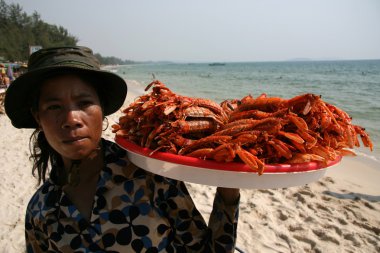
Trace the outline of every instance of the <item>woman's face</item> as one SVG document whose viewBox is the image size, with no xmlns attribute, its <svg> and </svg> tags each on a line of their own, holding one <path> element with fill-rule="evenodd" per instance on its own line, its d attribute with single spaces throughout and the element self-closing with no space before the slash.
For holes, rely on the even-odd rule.
<svg viewBox="0 0 380 253">
<path fill-rule="evenodd" d="M 93 87 L 74 75 L 63 75 L 46 80 L 41 87 L 38 109 L 34 114 L 36 120 L 42 129 L 50 146 L 61 155 L 64 161 L 84 159 L 93 153 L 98 148 L 102 133 L 102 128 L 103 114 L 98 95 Z"/>
</svg>

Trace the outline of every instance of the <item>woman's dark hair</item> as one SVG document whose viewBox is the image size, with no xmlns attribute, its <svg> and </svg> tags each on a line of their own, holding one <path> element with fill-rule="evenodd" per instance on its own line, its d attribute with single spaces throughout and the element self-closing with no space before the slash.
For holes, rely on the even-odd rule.
<svg viewBox="0 0 380 253">
<path fill-rule="evenodd" d="M 33 161 L 32 175 L 38 178 L 38 185 L 46 181 L 46 176 L 49 166 L 49 162 L 54 165 L 63 166 L 63 162 L 60 154 L 53 149 L 48 142 L 43 131 L 38 127 L 32 134 L 29 141 L 29 148 L 31 154 L 29 158 Z M 29 104 L 30 102 L 31 110 L 34 112 L 38 111 L 38 105 L 40 96 L 41 86 L 45 81 L 56 77 L 68 74 L 75 74 L 71 72 L 65 73 L 64 71 L 59 73 L 53 73 L 40 81 L 34 93 L 31 94 Z M 76 75 L 84 82 L 92 85 L 95 89 L 99 98 L 102 110 L 106 102 L 103 95 L 102 88 L 105 85 L 100 85 L 102 80 L 98 80 L 91 76 L 86 74 L 81 73 Z"/>
<path fill-rule="evenodd" d="M 38 178 L 38 185 L 46 181 L 46 174 L 48 167 L 49 161 L 50 159 L 51 164 L 63 164 L 61 156 L 49 145 L 45 136 L 44 132 L 37 128 L 31 135 L 29 145 L 31 154 L 29 158 L 33 160 L 32 175 Z M 36 174 L 37 171 L 37 176 Z"/>
</svg>

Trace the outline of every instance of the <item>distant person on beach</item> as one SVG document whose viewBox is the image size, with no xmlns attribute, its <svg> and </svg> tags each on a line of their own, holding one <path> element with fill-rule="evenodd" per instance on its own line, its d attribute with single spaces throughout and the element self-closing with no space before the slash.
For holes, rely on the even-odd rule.
<svg viewBox="0 0 380 253">
<path fill-rule="evenodd" d="M 238 189 L 217 188 L 208 226 L 194 204 L 183 182 L 156 175 L 137 167 L 128 160 L 126 151 L 114 143 L 101 138 L 106 121 L 105 117 L 120 109 L 126 98 L 127 86 L 124 80 L 116 74 L 100 70 L 98 62 L 89 48 L 83 47 L 61 47 L 42 49 L 31 55 L 28 64 L 28 71 L 13 81 L 7 90 L 5 100 L 5 110 L 14 127 L 35 129 L 30 140 L 33 175 L 37 175 L 38 182 L 42 184 L 31 199 L 27 207 L 25 220 L 26 242 L 27 252 L 234 252 L 237 231 L 238 211 L 240 194 Z"/>
<path fill-rule="evenodd" d="M 4 89 L 8 87 L 4 84 L 4 82 L 3 78 L 0 72 L 0 89 Z"/>
<path fill-rule="evenodd" d="M 11 65 L 9 65 L 7 69 L 7 72 L 6 73 L 10 81 L 10 82 L 14 81 L 15 78 L 13 73 L 13 69 Z"/>
<path fill-rule="evenodd" d="M 5 88 L 9 87 L 9 86 L 11 82 L 9 78 L 6 73 L 5 68 L 4 67 L 1 71 L 1 76 L 2 86 L 7 87 Z"/>
</svg>

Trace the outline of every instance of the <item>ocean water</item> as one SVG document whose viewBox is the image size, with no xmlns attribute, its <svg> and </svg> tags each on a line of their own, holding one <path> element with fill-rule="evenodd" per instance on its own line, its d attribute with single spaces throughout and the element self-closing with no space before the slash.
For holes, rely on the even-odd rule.
<svg viewBox="0 0 380 253">
<path fill-rule="evenodd" d="M 249 94 L 256 96 L 265 93 L 269 96 L 278 96 L 284 98 L 290 98 L 305 93 L 313 93 L 322 96 L 323 100 L 337 106 L 347 112 L 353 119 L 353 124 L 359 125 L 366 128 L 374 144 L 374 152 L 369 152 L 368 148 L 360 148 L 356 150 L 361 154 L 380 161 L 380 60 L 363 60 L 361 61 L 316 61 L 294 62 L 264 62 L 230 63 L 220 66 L 211 66 L 206 63 L 158 63 L 140 64 L 119 66 L 116 73 L 128 80 L 134 80 L 144 87 L 154 79 L 158 79 L 176 93 L 188 96 L 208 98 L 218 102 L 233 98 L 241 98 Z"/>
</svg>

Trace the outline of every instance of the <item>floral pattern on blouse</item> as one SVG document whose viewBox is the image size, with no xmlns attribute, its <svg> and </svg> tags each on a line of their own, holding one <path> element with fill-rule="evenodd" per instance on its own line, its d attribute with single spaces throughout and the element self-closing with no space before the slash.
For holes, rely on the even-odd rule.
<svg viewBox="0 0 380 253">
<path fill-rule="evenodd" d="M 94 199 L 92 213 L 89 221 L 83 218 L 81 214 L 62 190 L 51 178 L 40 187 L 29 202 L 26 213 L 25 227 L 27 252 L 176 252 L 233 252 L 235 247 L 238 213 L 238 205 L 225 205 L 220 196 L 216 193 L 208 227 L 194 204 L 183 182 L 156 175 L 139 168 L 128 161 L 126 151 L 120 148 L 116 144 L 102 139 L 105 155 L 105 165 L 100 174 Z"/>
</svg>

